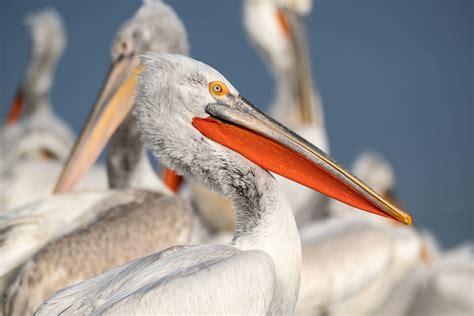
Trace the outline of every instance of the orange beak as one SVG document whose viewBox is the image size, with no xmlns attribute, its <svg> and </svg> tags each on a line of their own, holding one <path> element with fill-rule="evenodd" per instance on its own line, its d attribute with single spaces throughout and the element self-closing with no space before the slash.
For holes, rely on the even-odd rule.
<svg viewBox="0 0 474 316">
<path fill-rule="evenodd" d="M 193 118 L 193 126 L 208 138 L 237 152 L 249 160 L 263 168 L 306 186 L 330 197 L 357 208 L 382 216 L 389 217 L 405 224 L 412 224 L 411 216 L 380 196 L 365 184 L 339 165 L 326 154 L 316 147 L 267 116 L 242 97 L 237 97 L 232 104 L 209 104 L 205 109 L 211 116 L 207 118 Z"/>
<path fill-rule="evenodd" d="M 104 85 L 97 101 L 63 169 L 55 188 L 54 193 L 68 192 L 71 191 L 84 174 L 90 169 L 97 159 L 110 138 L 127 116 L 134 105 L 134 93 L 137 82 L 137 78 L 136 73 L 142 71 L 138 65 L 138 59 L 132 56 L 121 58 L 112 65 L 107 79 Z"/>
<path fill-rule="evenodd" d="M 24 104 L 25 102 L 23 93 L 21 89 L 18 89 L 15 95 L 15 97 L 10 107 L 10 110 L 7 117 L 5 125 L 7 126 L 11 126 L 17 123 L 24 108 Z"/>
</svg>

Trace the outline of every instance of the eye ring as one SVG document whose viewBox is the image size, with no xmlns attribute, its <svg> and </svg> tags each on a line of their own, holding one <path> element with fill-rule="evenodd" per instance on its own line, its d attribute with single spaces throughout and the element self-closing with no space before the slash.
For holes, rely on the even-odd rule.
<svg viewBox="0 0 474 316">
<path fill-rule="evenodd" d="M 219 81 L 214 81 L 209 83 L 209 90 L 211 94 L 212 95 L 216 97 L 221 97 L 226 96 L 229 92 L 228 88 L 227 87 L 223 82 Z"/>
</svg>

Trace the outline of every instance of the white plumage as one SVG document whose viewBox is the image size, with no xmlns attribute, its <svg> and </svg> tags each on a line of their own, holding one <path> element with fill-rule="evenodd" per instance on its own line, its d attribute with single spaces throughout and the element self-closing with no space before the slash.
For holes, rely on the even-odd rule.
<svg viewBox="0 0 474 316">
<path fill-rule="evenodd" d="M 96 218 L 103 207 L 129 203 L 133 195 L 122 194 L 116 191 L 100 192 L 81 192 L 58 195 L 22 207 L 0 215 L 0 256 L 3 258 L 0 263 L 0 277 L 4 277 L 10 272 L 49 242 Z"/>
<path fill-rule="evenodd" d="M 370 315 L 387 314 L 395 316 L 440 315 L 472 315 L 474 308 L 472 297 L 472 291 L 474 287 L 474 249 L 472 244 L 464 244 L 453 249 L 442 252 L 427 265 L 419 264 L 412 267 L 405 278 L 395 286 L 390 295 L 376 311 Z"/>
</svg>

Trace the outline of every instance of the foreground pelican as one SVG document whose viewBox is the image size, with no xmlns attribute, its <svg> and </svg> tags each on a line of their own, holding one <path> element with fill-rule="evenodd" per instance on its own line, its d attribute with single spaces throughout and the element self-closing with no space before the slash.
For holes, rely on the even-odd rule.
<svg viewBox="0 0 474 316">
<path fill-rule="evenodd" d="M 232 198 L 237 211 L 237 222 L 232 242 L 228 245 L 177 246 L 123 265 L 97 277 L 62 290 L 55 294 L 38 309 L 36 315 L 98 314 L 215 313 L 290 313 L 294 311 L 298 294 L 301 268 L 301 247 L 294 216 L 278 183 L 268 171 L 275 172 L 364 210 L 410 223 L 410 216 L 389 203 L 337 164 L 323 152 L 261 112 L 248 101 L 220 74 L 209 66 L 184 56 L 163 54 L 147 54 L 143 59 L 143 73 L 138 90 L 135 111 L 144 138 L 152 151 L 164 165 Z"/>
<path fill-rule="evenodd" d="M 31 60 L 24 82 L 19 89 L 6 123 L 7 125 L 0 135 L 0 213 L 7 211 L 44 197 L 51 195 L 57 177 L 73 143 L 74 135 L 69 126 L 53 112 L 49 98 L 49 92 L 54 78 L 54 74 L 57 63 L 63 52 L 65 45 L 65 34 L 62 21 L 57 12 L 53 10 L 46 10 L 28 16 L 27 21 L 31 34 L 32 41 Z M 102 188 L 106 186 L 104 170 L 95 168 L 90 172 L 80 184 L 79 188 Z M 24 118 L 19 123 L 20 113 Z"/>
<path fill-rule="evenodd" d="M 89 217 L 86 222 L 79 216 L 80 225 L 69 233 L 49 243 L 15 272 L 8 280 L 3 309 L 6 315 L 19 315 L 30 314 L 54 291 L 102 273 L 118 265 L 174 245 L 189 242 L 192 224 L 191 209 L 183 200 L 173 197 L 154 173 L 140 139 L 136 120 L 130 115 L 115 133 L 112 139 L 107 160 L 109 181 L 112 191 L 102 192 L 103 199 L 84 209 L 83 217 Z M 97 157 L 105 143 L 102 139 L 105 125 L 117 126 L 122 119 L 108 115 L 112 112 L 119 113 L 121 109 L 129 109 L 133 104 L 133 90 L 127 90 L 114 96 L 115 90 L 106 88 L 119 86 L 122 75 L 128 77 L 135 59 L 134 54 L 147 49 L 187 54 L 188 48 L 186 31 L 181 21 L 170 7 L 160 2 L 145 2 L 133 18 L 126 22 L 117 34 L 112 48 L 113 66 L 104 90 L 85 127 L 57 185 L 57 192 L 69 189 L 93 161 L 88 157 Z M 67 194 L 58 197 L 68 197 L 72 204 L 82 202 L 83 194 Z M 55 217 L 53 224 L 62 220 Z"/>
<path fill-rule="evenodd" d="M 255 47 L 263 58 L 273 76 L 275 83 L 275 96 L 269 110 L 272 116 L 294 130 L 328 154 L 329 148 L 324 123 L 324 118 L 321 99 L 317 90 L 314 86 L 311 71 L 311 66 L 302 17 L 310 12 L 312 0 L 300 0 L 296 1 L 288 0 L 244 0 L 243 5 L 243 20 L 245 29 Z M 208 225 L 217 230 L 232 230 L 235 223 L 235 212 L 231 207 L 230 201 L 219 197 L 216 193 L 208 191 L 198 186 L 193 186 L 193 200 Z M 324 212 L 322 196 L 307 188 L 281 177 L 276 176 L 282 185 L 291 207 L 295 215 L 298 226 L 302 226 L 311 219 L 319 217 Z"/>
</svg>

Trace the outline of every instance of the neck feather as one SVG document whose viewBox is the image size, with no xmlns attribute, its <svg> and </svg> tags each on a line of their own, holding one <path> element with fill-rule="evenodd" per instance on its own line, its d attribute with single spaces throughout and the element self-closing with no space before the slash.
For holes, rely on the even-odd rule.
<svg viewBox="0 0 474 316">
<path fill-rule="evenodd" d="M 324 129 L 324 116 L 322 104 L 320 96 L 317 90 L 310 84 L 308 84 L 310 105 L 311 118 L 303 120 L 302 115 L 302 106 L 299 94 L 299 89 L 298 85 L 304 84 L 297 76 L 295 71 L 290 67 L 282 67 L 272 66 L 272 71 L 276 85 L 275 88 L 275 95 L 273 104 L 271 108 L 271 113 L 273 117 L 289 126 L 291 128 L 296 129 L 301 128 L 308 124 L 321 126 Z"/>
<path fill-rule="evenodd" d="M 155 172 L 149 160 L 145 147 L 140 139 L 140 133 L 135 118 L 129 115 L 124 122 L 114 134 L 111 140 L 110 146 L 107 157 L 107 171 L 109 184 L 110 188 L 122 190 L 132 188 L 148 189 L 165 193 L 169 193 L 169 191 L 158 177 Z"/>
<path fill-rule="evenodd" d="M 284 194 L 276 180 L 270 173 L 252 164 L 245 168 L 241 168 L 237 171 L 231 168 L 227 179 L 232 179 L 224 188 L 225 193 L 232 197 L 236 208 L 237 218 L 236 226 L 232 244 L 236 247 L 243 250 L 257 249 L 265 252 L 271 256 L 275 264 L 278 280 L 275 299 L 276 305 L 284 311 L 291 311 L 295 306 L 299 289 L 301 266 L 301 249 L 298 231 L 293 214 Z"/>
<path fill-rule="evenodd" d="M 37 52 L 33 52 L 32 60 L 29 66 L 22 88 L 26 98 L 27 103 L 25 109 L 25 113 L 34 113 L 46 110 L 51 110 L 50 97 L 50 90 L 55 74 L 56 66 L 60 55 L 46 51 L 39 51 Z"/>
</svg>

